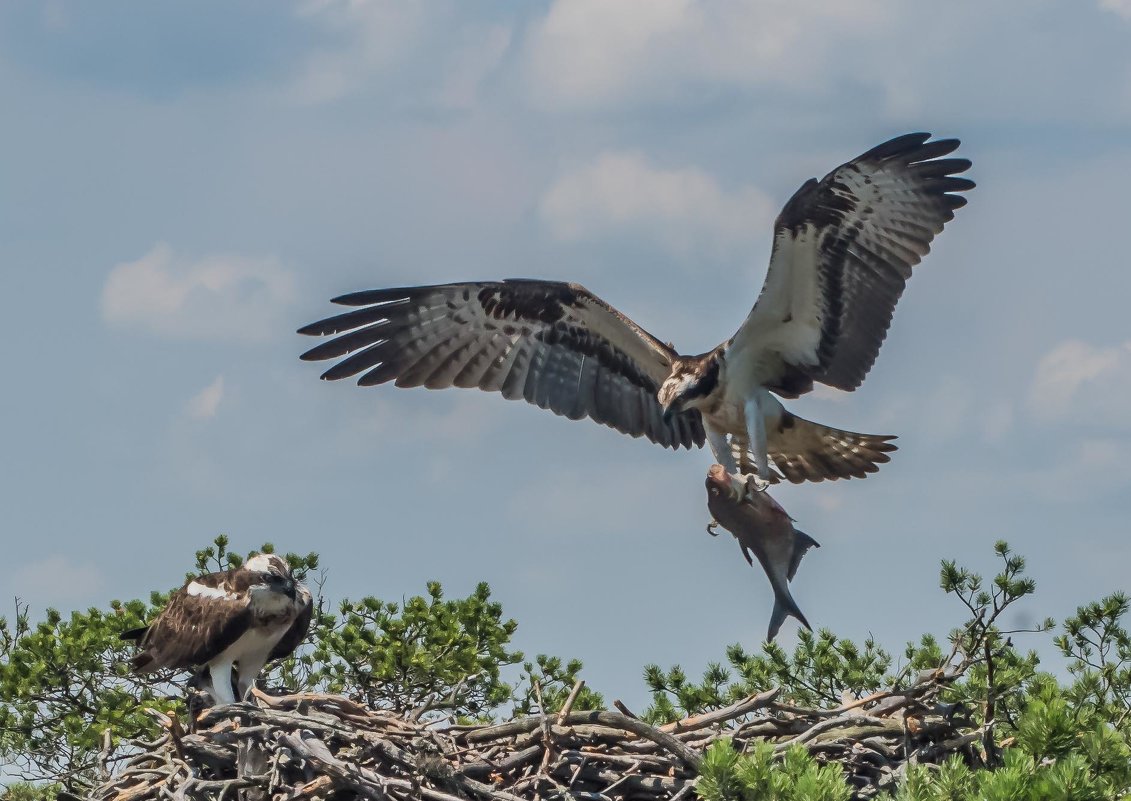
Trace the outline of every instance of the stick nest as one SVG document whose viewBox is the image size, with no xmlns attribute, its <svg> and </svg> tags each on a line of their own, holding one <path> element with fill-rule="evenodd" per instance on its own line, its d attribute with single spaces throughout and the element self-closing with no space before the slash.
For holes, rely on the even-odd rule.
<svg viewBox="0 0 1131 801">
<path fill-rule="evenodd" d="M 88 794 L 89 801 L 294 801 L 298 799 L 428 799 L 432 801 L 546 799 L 674 801 L 694 798 L 694 783 L 706 748 L 719 738 L 729 738 L 739 750 L 760 739 L 772 742 L 777 753 L 799 744 L 821 761 L 838 762 L 858 799 L 891 792 L 909 762 L 938 763 L 954 752 L 976 765 L 992 742 L 990 731 L 972 728 L 959 707 L 938 702 L 939 691 L 954 677 L 937 671 L 923 675 L 908 689 L 878 693 L 831 709 L 806 709 L 779 702 L 778 689 L 754 695 L 727 707 L 660 726 L 648 725 L 617 704 L 622 711 L 570 711 L 580 683 L 561 712 L 488 725 L 468 725 L 422 720 L 364 707 L 344 697 L 316 694 L 274 696 L 256 692 L 253 703 L 211 708 L 197 716 L 189 733 L 177 718 L 149 709 L 166 731 L 156 742 L 133 742 L 136 754 L 120 765 L 118 772 Z"/>
<path fill-rule="evenodd" d="M 556 799 L 672 801 L 691 798 L 703 753 L 712 742 L 727 737 L 738 750 L 757 740 L 769 740 L 778 752 L 801 745 L 819 759 L 839 763 L 859 800 L 892 790 L 910 760 L 934 765 L 956 751 L 976 765 L 991 732 L 962 725 L 961 709 L 937 700 L 948 676 L 936 670 L 906 690 L 881 692 L 832 709 L 806 709 L 778 702 L 778 689 L 751 696 L 727 707 L 656 727 L 641 721 L 620 704 L 621 711 L 578 712 L 570 709 L 581 682 L 560 713 L 522 717 L 504 724 L 466 725 L 420 720 L 362 706 L 344 697 L 310 694 L 271 696 L 257 691 L 253 703 L 210 708 L 196 718 L 189 733 L 175 716 L 149 709 L 166 731 L 157 741 L 132 743 L 137 750 L 107 781 L 88 793 L 89 801 L 269 801 L 371 799 L 428 799 L 434 801 Z"/>
</svg>

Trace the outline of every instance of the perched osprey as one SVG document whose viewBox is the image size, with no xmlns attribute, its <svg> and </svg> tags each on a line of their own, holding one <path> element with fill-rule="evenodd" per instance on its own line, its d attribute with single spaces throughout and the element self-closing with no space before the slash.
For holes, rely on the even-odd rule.
<svg viewBox="0 0 1131 801">
<path fill-rule="evenodd" d="M 722 465 L 716 464 L 709 469 L 706 484 L 709 510 L 717 524 L 730 531 L 737 540 L 748 564 L 753 565 L 752 555 L 758 560 L 771 584 L 775 599 L 766 640 L 774 639 L 786 617 L 791 615 L 807 628 L 812 628 L 793 598 L 788 585 L 794 577 L 804 555 L 811 547 L 821 547 L 810 536 L 796 529 L 790 516 L 768 493 L 749 493 L 745 482 L 727 472 Z M 713 525 L 707 528 L 714 536 Z"/>
<path fill-rule="evenodd" d="M 809 179 L 784 206 L 775 223 L 772 253 L 762 293 L 735 335 L 704 355 L 683 356 L 578 284 L 518 279 L 362 291 L 333 299 L 334 303 L 361 308 L 302 327 L 300 334 L 338 336 L 302 354 L 303 360 L 343 359 L 321 375 L 326 380 L 362 374 L 357 383 L 366 386 L 392 381 L 399 387 L 475 387 L 529 402 L 575 420 L 586 416 L 622 432 L 673 448 L 709 445 L 728 472 L 756 473 L 761 486 L 782 476 L 794 482 L 866 476 L 889 459 L 893 437 L 839 431 L 792 415 L 773 395 L 794 399 L 820 382 L 848 392 L 858 387 L 874 362 L 908 277 L 965 198 L 955 193 L 973 189 L 974 182 L 956 175 L 971 167 L 967 159 L 942 158 L 959 147 L 958 139 L 928 141 L 930 133 L 914 133 L 891 139 L 832 171 L 820 181 Z"/>
<path fill-rule="evenodd" d="M 282 658 L 294 651 L 306 635 L 312 618 L 312 596 L 306 587 L 294 579 L 286 562 L 275 554 L 258 554 L 247 560 L 242 567 L 190 579 L 171 598 L 158 617 L 147 626 L 122 633 L 122 639 L 137 641 L 140 651 L 130 662 L 135 672 L 146 673 L 166 668 L 195 670 L 202 667 L 202 686 L 216 703 L 225 704 L 245 699 L 262 668 L 270 660 Z"/>
</svg>

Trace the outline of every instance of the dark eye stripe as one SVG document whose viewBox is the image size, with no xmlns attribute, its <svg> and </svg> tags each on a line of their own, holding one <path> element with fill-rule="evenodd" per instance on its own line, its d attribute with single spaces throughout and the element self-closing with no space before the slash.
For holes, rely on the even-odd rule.
<svg viewBox="0 0 1131 801">
<path fill-rule="evenodd" d="M 708 369 L 701 379 L 691 386 L 688 397 L 702 397 L 710 394 L 717 387 L 719 378 L 719 365 L 717 361 L 712 361 Z"/>
</svg>

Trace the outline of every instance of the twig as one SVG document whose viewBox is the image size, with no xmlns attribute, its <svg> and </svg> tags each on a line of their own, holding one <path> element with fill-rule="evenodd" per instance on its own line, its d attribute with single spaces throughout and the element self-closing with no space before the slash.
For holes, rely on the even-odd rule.
<svg viewBox="0 0 1131 801">
<path fill-rule="evenodd" d="M 572 710 L 573 706 L 585 685 L 584 680 L 578 679 L 572 689 L 557 716 L 557 725 L 561 726 Z"/>
<path fill-rule="evenodd" d="M 560 709 L 490 726 L 407 719 L 386 710 L 370 709 L 348 699 L 323 694 L 255 695 L 257 705 L 233 705 L 203 712 L 196 733 L 185 735 L 179 719 L 154 711 L 166 734 L 154 742 L 129 741 L 127 753 L 115 763 L 117 772 L 86 796 L 87 801 L 235 801 L 236 792 L 281 801 L 315 801 L 347 795 L 374 801 L 467 801 L 532 801 L 536 798 L 589 801 L 689 801 L 704 751 L 719 739 L 728 738 L 743 751 L 757 738 L 771 738 L 778 753 L 798 744 L 841 764 L 858 800 L 888 792 L 911 761 L 929 765 L 957 753 L 974 765 L 980 758 L 972 745 L 987 737 L 987 726 L 971 732 L 954 710 L 931 699 L 943 685 L 961 675 L 958 669 L 922 675 L 912 686 L 872 694 L 826 709 L 779 705 L 779 689 L 752 695 L 725 707 L 655 727 L 627 711 L 574 711 L 584 685 L 577 681 Z M 256 776 L 238 777 L 239 754 L 250 749 L 263 756 Z M 533 691 L 545 710 L 541 686 Z"/>
</svg>

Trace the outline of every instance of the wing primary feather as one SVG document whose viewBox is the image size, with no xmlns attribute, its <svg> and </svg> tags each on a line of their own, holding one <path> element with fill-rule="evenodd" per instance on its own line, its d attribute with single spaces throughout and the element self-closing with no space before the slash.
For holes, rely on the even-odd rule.
<svg viewBox="0 0 1131 801">
<path fill-rule="evenodd" d="M 863 154 L 854 161 L 882 160 L 900 155 L 920 146 L 930 138 L 931 134 L 927 132 L 916 132 L 898 136 L 876 146 Z M 957 140 L 939 140 L 945 143 Z M 949 153 L 953 148 L 944 152 Z"/>
<path fill-rule="evenodd" d="M 422 290 L 429 290 L 433 287 L 404 287 L 374 290 L 367 290 L 345 294 L 332 298 L 331 302 L 338 305 L 357 306 L 383 306 L 394 303 L 408 303 L 420 295 Z"/>
<path fill-rule="evenodd" d="M 914 174 L 924 178 L 939 178 L 968 171 L 972 166 L 972 162 L 964 158 L 951 158 L 916 162 L 910 166 L 910 171 Z"/>
<path fill-rule="evenodd" d="M 958 148 L 961 141 L 957 139 L 952 138 L 926 142 L 907 149 L 911 151 L 911 162 L 919 162 L 934 159 L 949 154 Z"/>
<path fill-rule="evenodd" d="M 318 361 L 345 356 L 363 347 L 386 340 L 391 332 L 382 322 L 375 324 L 325 342 L 303 353 L 299 358 L 305 361 Z"/>
<path fill-rule="evenodd" d="M 888 331 L 896 304 L 914 268 L 930 250 L 931 242 L 967 201 L 961 193 L 975 188 L 974 181 L 957 175 L 972 167 L 968 159 L 948 156 L 960 146 L 957 139 L 930 140 L 930 133 L 920 132 L 894 137 L 830 172 L 821 181 L 807 180 L 784 206 L 776 222 L 772 256 L 761 295 L 724 354 L 729 361 L 755 364 L 760 385 L 772 388 L 796 382 L 794 373 L 844 390 L 856 389 L 870 370 Z M 804 469 L 825 469 L 810 458 Z"/>
<path fill-rule="evenodd" d="M 699 416 L 690 423 L 679 419 L 663 420 L 655 396 L 660 383 L 669 374 L 675 351 L 578 284 L 522 279 L 501 281 L 367 290 L 337 296 L 334 303 L 358 308 L 300 328 L 303 334 L 337 336 L 304 352 L 303 360 L 340 360 L 322 374 L 328 380 L 360 375 L 357 383 L 366 386 L 393 381 L 399 386 L 422 385 L 431 388 L 461 386 L 499 392 L 508 399 L 522 399 L 574 419 L 585 416 L 633 436 L 644 436 L 665 446 L 702 444 L 703 435 Z"/>
<path fill-rule="evenodd" d="M 384 341 L 380 341 L 364 349 L 337 363 L 322 373 L 321 378 L 325 380 L 337 380 L 355 375 L 368 369 L 388 358 L 389 354 L 381 351 Z"/>
<path fill-rule="evenodd" d="M 336 334 L 388 319 L 388 308 L 383 306 L 378 308 L 367 308 L 334 316 L 309 324 L 298 329 L 298 334 L 315 336 Z"/>
</svg>

